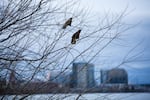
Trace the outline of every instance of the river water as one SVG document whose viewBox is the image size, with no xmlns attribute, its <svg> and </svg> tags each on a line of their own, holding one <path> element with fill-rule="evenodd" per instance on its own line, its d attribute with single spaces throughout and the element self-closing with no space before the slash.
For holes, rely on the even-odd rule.
<svg viewBox="0 0 150 100">
<path fill-rule="evenodd" d="M 84 94 L 79 97 L 79 100 L 150 100 L 150 93 L 93 93 L 93 94 L 91 93 L 89 94 Z M 76 94 L 43 94 L 39 95 L 33 95 L 26 98 L 26 100 L 76 100 L 76 98 L 80 95 Z M 23 96 L 17 96 L 16 98 L 13 94 L 13 96 L 6 96 L 5 95 L 4 100 L 11 100 L 15 97 L 15 100 L 17 100 Z M 0 97 L 1 99 L 2 97 L 2 96 Z"/>
</svg>

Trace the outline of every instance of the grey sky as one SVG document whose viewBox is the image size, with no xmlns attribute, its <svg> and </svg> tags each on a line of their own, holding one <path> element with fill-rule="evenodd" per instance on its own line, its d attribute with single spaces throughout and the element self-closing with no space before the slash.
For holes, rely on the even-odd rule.
<svg viewBox="0 0 150 100">
<path fill-rule="evenodd" d="M 150 52 L 150 43 L 149 45 L 150 35 L 149 31 L 150 23 L 150 8 L 149 3 L 150 5 L 150 0 L 86 0 L 82 0 L 81 6 L 82 4 L 84 7 L 89 9 L 90 7 L 90 12 L 94 13 L 92 14 L 100 15 L 104 14 L 108 12 L 112 12 L 117 13 L 121 12 L 127 7 L 128 7 L 127 12 L 129 12 L 129 13 L 125 19 L 126 23 L 131 24 L 135 24 L 139 23 L 137 26 L 130 30 L 126 32 L 126 36 L 122 37 L 123 41 L 118 44 L 121 44 L 123 46 L 115 45 L 117 42 L 116 40 L 112 45 L 105 49 L 103 56 L 108 56 L 110 57 L 102 58 L 96 58 L 95 63 L 96 68 L 107 69 L 111 68 L 119 64 L 122 59 L 127 52 L 136 45 L 141 42 L 141 43 L 131 54 L 131 56 L 137 53 L 140 53 L 140 55 L 136 62 L 128 63 L 127 65 L 121 66 L 127 69 L 129 73 L 130 78 L 131 77 L 129 81 L 134 83 L 136 81 L 134 80 L 138 80 L 139 83 L 150 83 L 150 80 L 147 80 L 147 77 L 150 76 Z M 142 52 L 142 53 L 139 52 L 143 51 Z"/>
<path fill-rule="evenodd" d="M 149 0 L 110 0 L 112 1 L 108 0 L 86 0 L 86 2 L 83 0 L 82 1 L 83 5 L 87 6 L 88 7 L 92 8 L 92 11 L 98 12 L 102 12 L 110 10 L 116 12 L 122 11 L 125 7 L 127 7 L 128 4 L 129 8 L 133 10 L 134 8 L 134 13 L 132 14 L 139 15 L 149 15 L 150 17 L 150 13 L 148 9 L 150 8 L 149 6 L 150 2 Z"/>
<path fill-rule="evenodd" d="M 114 13 L 121 13 L 128 6 L 127 13 L 129 12 L 129 14 L 125 17 L 124 21 L 129 24 L 134 24 L 132 25 L 139 23 L 137 26 L 131 29 L 124 34 L 126 35 L 121 36 L 121 40 L 116 40 L 109 46 L 103 50 L 102 54 L 97 56 L 92 62 L 95 66 L 97 71 L 99 71 L 99 69 L 108 69 L 112 68 L 116 66 L 121 62 L 123 58 L 128 52 L 130 50 L 136 45 L 141 42 L 141 44 L 133 51 L 129 57 L 134 55 L 143 51 L 139 58 L 136 62 L 128 63 L 125 65 L 120 67 L 123 67 L 127 69 L 131 78 L 130 80 L 129 78 L 129 82 L 132 82 L 133 80 L 137 80 L 136 77 L 137 76 L 139 77 L 139 81 L 143 83 L 150 83 L 150 78 L 149 80 L 144 76 L 150 76 L 150 53 L 149 54 L 150 44 L 149 45 L 150 35 L 149 31 L 150 23 L 150 8 L 149 3 L 150 5 L 150 0 L 79 0 L 80 7 L 87 8 L 90 12 L 91 15 L 88 16 L 92 16 L 99 17 L 106 15 L 105 14 L 109 12 Z M 88 42 L 90 43 L 92 41 L 83 41 L 83 44 L 77 45 L 75 45 L 80 52 L 81 47 L 84 48 L 84 42 Z M 57 0 L 59 1 L 55 4 L 65 2 L 68 0 Z M 80 18 L 77 18 L 77 20 L 73 20 L 73 24 L 77 23 Z M 56 19 L 55 18 L 56 22 L 61 22 L 62 19 Z M 66 41 L 62 40 L 63 42 L 68 43 L 69 40 L 70 42 L 70 38 Z M 86 34 L 83 29 L 81 35 Z M 146 60 L 144 59 L 149 60 L 149 61 L 138 61 L 141 60 Z M 70 16 L 66 16 L 66 20 L 68 17 L 72 17 Z M 67 37 L 72 37 L 71 36 L 72 34 L 68 34 L 71 35 Z M 81 59 L 78 59 L 78 61 L 82 61 Z M 85 58 L 88 59 L 86 54 Z M 60 48 L 60 45 L 57 46 Z M 74 51 L 72 52 L 76 52 L 78 51 Z M 94 23 L 97 21 L 95 20 L 96 21 L 92 23 Z M 83 25 L 79 26 L 82 27 L 82 26 Z M 73 34 L 73 31 L 71 30 Z M 69 26 L 68 29 L 70 28 Z M 100 44 L 99 47 L 101 46 Z"/>
</svg>

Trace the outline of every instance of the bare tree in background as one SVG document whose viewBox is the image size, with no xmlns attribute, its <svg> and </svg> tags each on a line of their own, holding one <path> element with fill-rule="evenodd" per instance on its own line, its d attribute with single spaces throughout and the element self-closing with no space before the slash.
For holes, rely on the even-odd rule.
<svg viewBox="0 0 150 100">
<path fill-rule="evenodd" d="M 118 39 L 121 34 L 122 33 L 129 29 L 129 27 L 124 25 L 126 24 L 121 21 L 126 12 L 126 8 L 121 14 L 112 15 L 111 17 L 107 14 L 101 18 L 93 20 L 83 8 L 82 10 L 77 1 L 68 0 L 60 4 L 61 0 L 2 0 L 0 3 L 0 68 L 1 74 L 0 72 L 1 77 L 8 79 L 11 72 L 15 73 L 19 77 L 23 79 L 28 81 L 26 84 L 33 80 L 38 78 L 39 75 L 41 80 L 46 78 L 45 73 L 55 70 L 59 70 L 62 71 L 58 74 L 60 75 L 70 70 L 73 62 L 81 60 L 89 63 L 90 62 L 107 47 L 110 43 L 116 39 Z M 71 44 L 72 35 L 80 29 L 83 31 L 80 34 L 80 38 L 76 44 Z M 72 23 L 66 24 L 70 27 L 63 26 L 69 18 L 72 18 Z M 28 95 L 21 98 L 23 99 L 29 96 Z M 76 99 L 77 99 L 82 95 L 80 94 Z"/>
</svg>

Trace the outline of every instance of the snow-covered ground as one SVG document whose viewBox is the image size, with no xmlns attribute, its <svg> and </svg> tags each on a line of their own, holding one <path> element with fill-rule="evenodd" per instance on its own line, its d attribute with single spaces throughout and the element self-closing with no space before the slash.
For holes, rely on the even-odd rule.
<svg viewBox="0 0 150 100">
<path fill-rule="evenodd" d="M 80 96 L 79 100 L 150 100 L 150 93 L 95 93 L 91 94 L 85 94 Z M 28 100 L 76 100 L 76 98 L 80 95 L 76 94 L 54 94 L 56 95 L 52 94 L 43 94 L 41 95 L 33 95 L 26 98 Z M 6 96 L 5 95 L 4 100 L 10 100 L 15 97 L 13 96 Z M 17 96 L 15 100 L 17 100 L 23 96 Z M 1 96 L 0 98 L 2 98 Z"/>
</svg>

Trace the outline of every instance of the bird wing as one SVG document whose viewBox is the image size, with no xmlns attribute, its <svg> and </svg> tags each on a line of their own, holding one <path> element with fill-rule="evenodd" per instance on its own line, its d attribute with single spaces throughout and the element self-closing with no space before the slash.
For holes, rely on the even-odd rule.
<svg viewBox="0 0 150 100">
<path fill-rule="evenodd" d="M 77 32 L 76 35 L 76 39 L 79 39 L 80 32 Z"/>
<path fill-rule="evenodd" d="M 72 22 L 70 18 L 67 22 L 66 20 L 66 23 L 64 24 L 69 25 L 71 26 L 71 22 Z"/>
<path fill-rule="evenodd" d="M 70 19 L 66 21 L 62 28 L 65 29 L 68 25 L 72 26 L 71 25 L 72 20 Z"/>
</svg>

